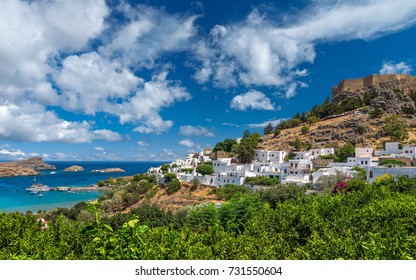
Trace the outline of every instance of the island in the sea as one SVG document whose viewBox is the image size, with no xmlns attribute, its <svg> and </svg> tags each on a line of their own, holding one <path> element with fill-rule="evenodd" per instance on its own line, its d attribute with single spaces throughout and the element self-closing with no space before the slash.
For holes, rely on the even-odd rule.
<svg viewBox="0 0 416 280">
<path fill-rule="evenodd" d="M 84 171 L 84 168 L 81 166 L 77 165 L 73 165 L 73 166 L 68 167 L 64 169 L 63 168 L 63 172 L 80 172 Z"/>
<path fill-rule="evenodd" d="M 105 169 L 100 169 L 92 170 L 92 172 L 107 173 L 123 173 L 126 171 L 120 168 L 107 168 Z"/>
<path fill-rule="evenodd" d="M 5 177 L 26 176 L 30 176 L 39 175 L 41 170 L 56 170 L 56 167 L 47 163 L 43 161 L 41 157 L 33 157 L 28 159 L 10 162 L 4 162 L 0 163 L 0 177 Z"/>
</svg>

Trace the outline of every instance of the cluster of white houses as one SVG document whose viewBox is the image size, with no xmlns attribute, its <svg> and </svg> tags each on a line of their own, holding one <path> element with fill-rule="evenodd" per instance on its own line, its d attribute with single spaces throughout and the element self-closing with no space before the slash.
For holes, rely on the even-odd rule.
<svg viewBox="0 0 416 280">
<path fill-rule="evenodd" d="M 212 154 L 211 149 L 205 149 L 199 153 L 192 154 L 188 154 L 185 159 L 179 159 L 172 163 L 169 172 L 176 173 L 178 179 L 186 182 L 190 182 L 194 179 L 198 179 L 202 184 L 213 186 L 221 186 L 227 184 L 244 185 L 246 177 L 253 177 L 266 176 L 272 178 L 277 176 L 283 184 L 292 183 L 300 185 L 311 183 L 316 183 L 319 178 L 326 175 L 333 175 L 341 172 L 347 176 L 351 176 L 358 171 L 353 171 L 353 167 L 357 166 L 366 169 L 367 180 L 370 184 L 378 177 L 384 174 L 399 175 L 413 177 L 416 175 L 415 159 L 416 153 L 416 146 L 405 146 L 401 148 L 399 142 L 389 142 L 385 144 L 385 150 L 373 150 L 373 148 L 355 148 L 355 157 L 349 157 L 345 163 L 334 163 L 333 161 L 323 159 L 320 157 L 334 154 L 334 148 L 312 149 L 307 151 L 297 152 L 294 158 L 286 161 L 287 152 L 283 151 L 255 150 L 255 157 L 253 162 L 249 164 L 239 164 L 235 158 L 221 157 L 225 155 Z M 200 164 L 205 162 L 212 162 L 215 173 L 211 175 L 201 175 L 196 172 L 196 167 Z M 390 166 L 378 166 L 382 159 L 394 159 L 399 160 L 405 164 L 402 165 Z M 159 167 L 155 168 L 150 168 L 148 172 L 154 174 L 158 175 L 159 180 L 163 182 L 163 173 Z"/>
</svg>

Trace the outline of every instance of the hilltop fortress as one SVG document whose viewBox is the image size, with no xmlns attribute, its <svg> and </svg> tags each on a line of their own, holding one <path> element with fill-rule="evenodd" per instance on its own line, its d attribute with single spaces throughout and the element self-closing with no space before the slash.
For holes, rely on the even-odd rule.
<svg viewBox="0 0 416 280">
<path fill-rule="evenodd" d="M 358 91 L 370 86 L 375 86 L 385 82 L 392 81 L 398 81 L 398 82 L 411 79 L 412 80 L 416 80 L 416 77 L 406 74 L 373 74 L 364 78 L 354 79 L 349 79 L 343 80 L 336 86 L 332 87 L 332 100 L 337 99 L 338 95 L 344 91 L 348 91 L 353 92 Z M 401 87 L 400 89 L 406 91 L 406 89 Z"/>
</svg>

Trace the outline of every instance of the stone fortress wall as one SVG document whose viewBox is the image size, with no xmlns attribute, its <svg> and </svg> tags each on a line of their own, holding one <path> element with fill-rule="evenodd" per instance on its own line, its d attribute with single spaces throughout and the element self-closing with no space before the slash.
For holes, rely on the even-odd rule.
<svg viewBox="0 0 416 280">
<path fill-rule="evenodd" d="M 392 80 L 400 80 L 413 77 L 411 75 L 405 74 L 373 74 L 364 78 L 354 79 L 349 79 L 343 80 L 336 86 L 332 87 L 332 97 L 334 100 L 334 97 L 345 90 L 354 91 L 362 89 L 366 87 L 375 85 L 384 82 Z"/>
</svg>

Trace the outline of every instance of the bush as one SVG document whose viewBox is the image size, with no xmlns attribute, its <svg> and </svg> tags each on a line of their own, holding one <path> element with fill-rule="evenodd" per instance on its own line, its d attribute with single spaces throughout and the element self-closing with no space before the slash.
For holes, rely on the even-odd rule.
<svg viewBox="0 0 416 280">
<path fill-rule="evenodd" d="M 168 182 L 169 182 L 176 178 L 176 174 L 174 173 L 167 173 L 164 175 L 164 179 Z"/>
<path fill-rule="evenodd" d="M 379 164 L 381 166 L 391 166 L 395 165 L 402 166 L 406 165 L 406 163 L 402 161 L 393 159 L 382 159 Z"/>
<path fill-rule="evenodd" d="M 181 186 L 181 185 L 180 181 L 176 178 L 174 179 L 168 183 L 167 188 L 167 193 L 170 194 L 176 193 L 176 192 L 180 190 Z"/>
<path fill-rule="evenodd" d="M 206 164 L 202 164 L 200 165 L 196 168 L 196 172 L 197 172 L 205 176 L 205 175 L 209 175 L 214 173 L 214 169 L 212 165 Z"/>
<path fill-rule="evenodd" d="M 309 126 L 307 125 L 303 126 L 301 128 L 301 133 L 304 134 L 308 133 L 309 131 Z"/>
<path fill-rule="evenodd" d="M 395 141 L 403 141 L 407 139 L 408 137 L 408 133 L 409 127 L 403 118 L 399 115 L 393 115 L 389 117 L 386 117 L 385 121 L 386 125 L 384 126 L 384 130 L 386 134 L 386 135 L 390 136 L 391 139 Z"/>
<path fill-rule="evenodd" d="M 365 133 L 366 131 L 366 127 L 362 125 L 358 125 L 357 128 L 358 133 L 361 135 Z"/>
<path fill-rule="evenodd" d="M 250 193 L 250 189 L 244 186 L 239 186 L 231 184 L 226 184 L 221 187 L 215 188 L 211 191 L 220 199 L 223 199 L 228 200 L 235 196 L 239 196 L 243 194 Z"/>
</svg>

